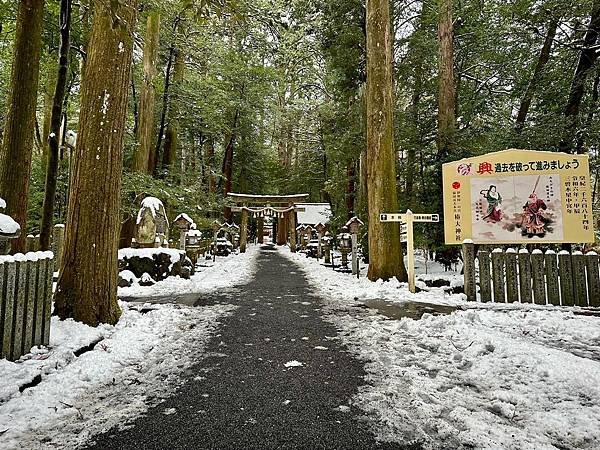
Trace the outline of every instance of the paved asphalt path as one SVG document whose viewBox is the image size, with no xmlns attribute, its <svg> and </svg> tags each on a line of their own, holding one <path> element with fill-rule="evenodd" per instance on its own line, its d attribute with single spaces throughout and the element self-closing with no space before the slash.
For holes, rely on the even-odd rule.
<svg viewBox="0 0 600 450">
<path fill-rule="evenodd" d="M 233 315 L 223 321 L 220 328 L 207 347 L 208 355 L 189 371 L 189 379 L 178 392 L 134 422 L 132 428 L 119 432 L 114 430 L 96 437 L 95 449 L 349 449 L 405 448 L 397 445 L 376 443 L 367 422 L 348 402 L 363 382 L 364 368 L 335 337 L 336 329 L 321 318 L 321 300 L 313 292 L 299 268 L 272 248 L 264 246 L 259 256 L 257 273 L 251 282 L 216 298 L 216 301 L 239 305 Z M 303 366 L 285 368 L 285 363 L 298 360 Z"/>
</svg>

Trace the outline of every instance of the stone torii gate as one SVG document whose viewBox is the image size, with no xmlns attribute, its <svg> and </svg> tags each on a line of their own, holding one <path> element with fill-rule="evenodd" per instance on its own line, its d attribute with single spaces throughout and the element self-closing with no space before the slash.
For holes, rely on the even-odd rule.
<svg viewBox="0 0 600 450">
<path fill-rule="evenodd" d="M 287 232 L 290 231 L 290 248 L 292 252 L 296 252 L 296 212 L 305 210 L 304 208 L 297 206 L 296 203 L 303 203 L 307 201 L 309 194 L 280 195 L 258 195 L 250 194 L 228 193 L 227 196 L 235 202 L 237 206 L 231 208 L 232 212 L 241 212 L 240 237 L 240 252 L 245 252 L 247 244 L 247 227 L 249 214 L 258 219 L 258 235 L 259 243 L 262 243 L 263 239 L 264 217 L 270 217 L 277 218 L 277 230 L 276 243 L 279 245 L 285 245 L 287 241 Z"/>
</svg>

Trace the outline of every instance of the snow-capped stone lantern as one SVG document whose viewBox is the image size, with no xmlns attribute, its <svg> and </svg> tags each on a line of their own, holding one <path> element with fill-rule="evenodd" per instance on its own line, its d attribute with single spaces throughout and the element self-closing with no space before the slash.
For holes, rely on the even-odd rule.
<svg viewBox="0 0 600 450">
<path fill-rule="evenodd" d="M 341 228 L 341 233 L 337 235 L 338 245 L 341 255 L 341 265 L 342 269 L 348 269 L 348 255 L 352 250 L 352 235 L 348 232 L 348 228 L 349 227 L 345 226 Z"/>
<path fill-rule="evenodd" d="M 138 213 L 136 224 L 135 243 L 139 248 L 156 248 L 161 247 L 166 244 L 168 247 L 168 230 L 169 224 L 163 203 L 158 199 L 154 197 L 147 197 L 141 202 L 141 207 Z"/>
<path fill-rule="evenodd" d="M 186 253 L 191 260 L 194 265 L 197 263 L 198 255 L 200 247 L 200 243 L 202 235 L 200 231 L 197 228 L 196 224 L 192 223 L 189 231 L 185 235 L 186 239 L 185 243 Z"/>
<path fill-rule="evenodd" d="M 4 255 L 9 254 L 11 246 L 10 241 L 19 237 L 21 232 L 20 225 L 11 217 L 7 215 L 2 213 L 6 207 L 6 202 L 0 197 L 0 255 Z"/>
<path fill-rule="evenodd" d="M 358 258 L 357 250 L 358 244 L 358 240 L 357 236 L 360 229 L 364 224 L 362 221 L 355 216 L 353 216 L 345 225 L 348 229 L 351 235 L 352 261 L 352 273 L 355 275 L 359 275 Z"/>
<path fill-rule="evenodd" d="M 176 227 L 175 228 L 179 229 L 180 233 L 179 250 L 185 250 L 186 240 L 186 233 L 191 229 L 192 225 L 195 225 L 194 221 L 186 214 L 182 213 L 177 216 L 172 224 Z"/>
</svg>

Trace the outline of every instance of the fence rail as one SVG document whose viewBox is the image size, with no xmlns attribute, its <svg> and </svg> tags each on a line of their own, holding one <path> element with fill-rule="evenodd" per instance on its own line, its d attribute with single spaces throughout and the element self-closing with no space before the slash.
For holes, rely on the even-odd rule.
<svg viewBox="0 0 600 450">
<path fill-rule="evenodd" d="M 505 250 L 498 248 L 491 251 L 487 249 L 479 249 L 476 253 L 474 244 L 468 242 L 463 244 L 465 291 L 468 301 L 475 301 L 478 297 L 483 302 L 510 303 L 518 302 L 544 305 L 548 304 L 560 306 L 600 307 L 600 256 L 593 252 L 585 254 L 578 252 L 570 253 L 566 251 L 556 252 L 549 250 L 544 253 L 540 250 L 533 250 L 531 253 L 525 249 L 518 250 L 511 248 Z"/>
<path fill-rule="evenodd" d="M 10 360 L 16 360 L 30 351 L 33 346 L 49 344 L 52 296 L 53 252 L 31 252 L 24 255 L 20 254 L 12 256 L 0 256 L 0 358 L 6 358 Z"/>
</svg>

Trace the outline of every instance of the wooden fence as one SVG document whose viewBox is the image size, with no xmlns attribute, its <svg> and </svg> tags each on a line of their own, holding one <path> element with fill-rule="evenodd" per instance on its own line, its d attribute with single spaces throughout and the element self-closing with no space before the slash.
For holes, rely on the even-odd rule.
<svg viewBox="0 0 600 450">
<path fill-rule="evenodd" d="M 25 255 L 19 254 L 12 256 L 0 256 L 0 358 L 6 358 L 10 360 L 16 360 L 30 351 L 33 346 L 49 344 L 52 297 L 53 257 L 52 252 L 32 252 Z"/>
<path fill-rule="evenodd" d="M 514 302 L 586 307 L 600 307 L 600 257 L 594 252 L 586 253 L 561 251 L 561 252 L 535 250 L 530 253 L 524 249 L 518 250 L 510 248 L 505 250 L 497 248 L 492 251 L 480 248 L 475 255 L 475 245 L 466 242 L 463 246 L 465 290 L 468 301 L 476 301 L 478 296 L 482 302 L 510 303 Z"/>
</svg>

